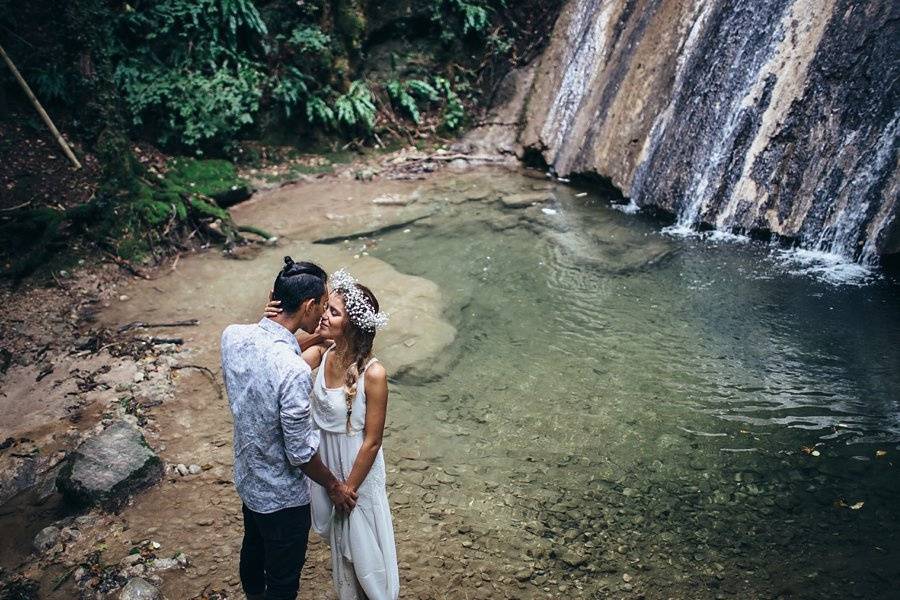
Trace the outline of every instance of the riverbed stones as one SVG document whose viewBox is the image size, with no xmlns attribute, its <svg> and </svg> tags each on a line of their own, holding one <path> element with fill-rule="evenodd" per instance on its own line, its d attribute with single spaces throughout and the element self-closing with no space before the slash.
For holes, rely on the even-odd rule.
<svg viewBox="0 0 900 600">
<path fill-rule="evenodd" d="M 53 526 L 49 526 L 42 529 L 35 537 L 33 541 L 33 548 L 38 554 L 42 554 L 52 548 L 56 544 L 60 537 L 60 529 Z"/>
<path fill-rule="evenodd" d="M 161 595 L 158 589 L 146 580 L 142 578 L 137 577 L 129 580 L 120 593 L 119 600 L 161 600 Z"/>
<path fill-rule="evenodd" d="M 66 463 L 57 479 L 57 486 L 68 502 L 80 506 L 99 505 L 108 510 L 115 510 L 125 503 L 129 495 L 158 481 L 163 473 L 163 465 L 159 458 L 149 447 L 139 429 L 124 421 L 116 421 L 104 430 L 90 438 L 77 449 Z"/>
<path fill-rule="evenodd" d="M 556 200 L 552 193 L 544 192 L 520 192 L 522 193 L 504 194 L 500 195 L 500 200 L 503 205 L 508 208 L 526 208 L 534 205 Z"/>
<path fill-rule="evenodd" d="M 414 194 L 401 195 L 395 194 L 384 194 L 379 196 L 378 196 L 372 200 L 373 204 L 384 206 L 408 206 L 416 200 L 417 196 Z"/>
</svg>

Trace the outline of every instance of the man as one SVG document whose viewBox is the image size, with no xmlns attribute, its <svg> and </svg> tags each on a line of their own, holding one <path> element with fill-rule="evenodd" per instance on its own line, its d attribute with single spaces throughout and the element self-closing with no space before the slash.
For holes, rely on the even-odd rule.
<svg viewBox="0 0 900 600">
<path fill-rule="evenodd" d="M 323 486 L 339 510 L 350 511 L 355 505 L 356 494 L 335 478 L 318 457 L 319 435 L 311 420 L 309 395 L 313 384 L 310 369 L 300 356 L 301 349 L 294 334 L 299 330 L 314 332 L 327 300 L 326 274 L 319 266 L 285 257 L 285 266 L 275 280 L 273 298 L 281 302 L 282 313 L 253 325 L 231 325 L 223 332 L 221 344 L 223 374 L 234 424 L 234 482 L 243 504 L 244 534 L 240 558 L 240 575 L 243 588 L 248 600 L 295 600 L 298 591 L 300 573 L 304 563 L 310 526 L 309 487 L 307 477 Z"/>
</svg>

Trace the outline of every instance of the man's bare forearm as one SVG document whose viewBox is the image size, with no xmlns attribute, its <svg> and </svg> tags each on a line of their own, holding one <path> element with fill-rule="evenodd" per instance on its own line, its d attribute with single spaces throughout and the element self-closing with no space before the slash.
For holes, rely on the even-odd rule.
<svg viewBox="0 0 900 600">
<path fill-rule="evenodd" d="M 300 466 L 300 469 L 313 481 L 325 488 L 330 489 L 340 483 L 335 477 L 333 473 L 325 466 L 317 452 L 310 461 Z"/>
</svg>

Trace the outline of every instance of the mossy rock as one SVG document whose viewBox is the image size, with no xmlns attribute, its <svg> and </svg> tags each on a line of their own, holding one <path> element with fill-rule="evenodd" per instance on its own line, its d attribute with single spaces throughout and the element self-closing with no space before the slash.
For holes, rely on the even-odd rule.
<svg viewBox="0 0 900 600">
<path fill-rule="evenodd" d="M 253 190 L 247 182 L 239 177 L 233 164 L 226 160 L 216 159 L 200 160 L 184 157 L 170 160 L 166 177 L 171 184 L 189 193 L 196 193 L 213 198 L 222 207 L 230 206 L 246 199 L 251 195 Z"/>
<path fill-rule="evenodd" d="M 57 478 L 57 487 L 69 503 L 80 507 L 99 505 L 107 510 L 117 510 L 126 503 L 130 495 L 155 483 L 161 479 L 164 470 L 162 461 L 149 447 L 140 431 L 126 421 L 117 421 L 103 431 L 84 442 L 68 459 Z"/>
</svg>

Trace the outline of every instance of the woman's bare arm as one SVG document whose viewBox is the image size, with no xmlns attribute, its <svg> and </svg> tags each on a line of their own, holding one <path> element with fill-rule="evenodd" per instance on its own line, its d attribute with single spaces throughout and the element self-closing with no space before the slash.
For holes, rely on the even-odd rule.
<svg viewBox="0 0 900 600">
<path fill-rule="evenodd" d="M 365 480 L 374 462 L 382 443 L 386 414 L 388 395 L 387 375 L 383 366 L 379 363 L 375 363 L 368 368 L 365 373 L 366 413 L 363 442 L 347 479 L 346 483 L 355 493 Z"/>
<path fill-rule="evenodd" d="M 320 343 L 315 345 L 307 347 L 301 344 L 302 352 L 301 356 L 305 362 L 309 365 L 310 369 L 317 369 L 321 363 L 324 353 L 328 349 L 325 344 Z"/>
</svg>

